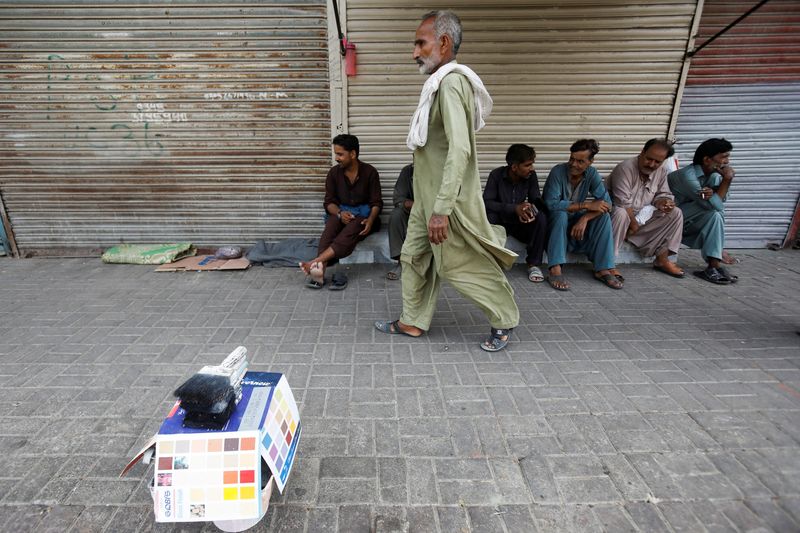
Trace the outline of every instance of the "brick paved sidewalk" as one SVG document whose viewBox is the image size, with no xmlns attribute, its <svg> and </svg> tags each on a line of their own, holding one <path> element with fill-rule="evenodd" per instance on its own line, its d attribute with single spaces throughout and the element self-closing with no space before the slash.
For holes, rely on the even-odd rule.
<svg viewBox="0 0 800 533">
<path fill-rule="evenodd" d="M 481 313 L 449 288 L 444 289 L 432 330 L 423 339 L 388 337 L 372 329 L 373 320 L 398 317 L 401 283 L 384 280 L 386 265 L 349 266 L 350 286 L 343 292 L 305 290 L 298 271 L 257 267 L 238 273 L 154 273 L 151 266 L 104 265 L 97 259 L 0 259 L 0 531 L 216 531 L 213 526 L 155 524 L 147 488 L 153 471 L 139 464 L 127 478 L 117 479 L 120 469 L 158 426 L 172 403 L 171 390 L 203 365 L 217 362 L 239 344 L 247 346 L 252 369 L 285 372 L 300 404 L 304 427 L 297 463 L 284 495 L 275 495 L 268 516 L 253 530 L 282 532 L 629 531 L 800 531 L 800 335 L 800 252 L 743 251 L 743 264 L 733 267 L 742 279 L 736 286 L 718 287 L 691 277 L 676 281 L 643 265 L 625 267 L 626 289 L 614 292 L 593 280 L 587 266 L 571 266 L 565 271 L 574 288 L 567 294 L 528 282 L 521 266 L 509 273 L 523 316 L 509 350 L 487 355 L 476 344 L 489 330 Z M 687 251 L 680 260 L 690 270 L 700 264 L 698 255 Z"/>
</svg>

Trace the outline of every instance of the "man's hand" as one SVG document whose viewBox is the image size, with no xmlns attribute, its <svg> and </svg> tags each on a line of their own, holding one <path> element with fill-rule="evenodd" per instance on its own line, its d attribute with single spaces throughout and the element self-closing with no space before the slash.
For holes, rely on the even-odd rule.
<svg viewBox="0 0 800 533">
<path fill-rule="evenodd" d="M 721 175 L 724 181 L 731 182 L 735 175 L 735 171 L 732 166 L 727 165 L 718 169 L 718 171 Z"/>
<path fill-rule="evenodd" d="M 600 199 L 597 199 L 590 202 L 585 203 L 586 210 L 593 212 L 597 212 L 606 213 L 611 210 L 611 204 L 608 203 Z"/>
<path fill-rule="evenodd" d="M 571 237 L 576 240 L 583 240 L 584 236 L 587 225 L 587 220 L 585 216 L 582 216 L 578 221 L 572 228 L 570 234 Z"/>
<path fill-rule="evenodd" d="M 373 225 L 373 220 L 369 218 L 366 219 L 362 220 L 361 225 L 365 227 L 364 228 L 359 234 L 361 236 L 365 236 L 369 234 Z"/>
<path fill-rule="evenodd" d="M 444 215 L 432 215 L 429 220 L 428 227 L 428 236 L 431 243 L 436 245 L 440 244 L 446 240 L 448 236 L 449 218 Z"/>
<path fill-rule="evenodd" d="M 714 192 L 710 187 L 705 187 L 698 190 L 698 195 L 701 199 L 705 200 L 709 200 L 713 196 Z"/>
<path fill-rule="evenodd" d="M 347 224 L 352 221 L 355 217 L 351 212 L 342 210 L 341 212 L 340 210 L 340 219 L 343 224 Z"/>
<path fill-rule="evenodd" d="M 516 214 L 518 218 L 521 223 L 530 223 L 534 221 L 535 217 L 533 213 L 532 205 L 528 202 L 523 202 L 516 205 L 515 210 Z"/>
<path fill-rule="evenodd" d="M 669 213 L 675 208 L 675 204 L 673 200 L 668 198 L 661 198 L 655 201 L 655 208 L 664 213 Z"/>
<path fill-rule="evenodd" d="M 630 236 L 636 234 L 640 228 L 640 226 L 635 217 L 630 220 L 630 221 L 628 229 L 625 237 Z"/>
<path fill-rule="evenodd" d="M 626 208 L 626 211 L 629 218 L 629 224 L 628 228 L 626 232 L 626 237 L 630 236 L 634 234 L 639 230 L 640 226 L 636 219 L 636 215 L 633 208 Z"/>
<path fill-rule="evenodd" d="M 412 200 L 406 199 L 405 201 L 404 199 L 403 205 L 404 209 L 410 212 L 410 211 L 414 204 L 414 201 Z"/>
</svg>

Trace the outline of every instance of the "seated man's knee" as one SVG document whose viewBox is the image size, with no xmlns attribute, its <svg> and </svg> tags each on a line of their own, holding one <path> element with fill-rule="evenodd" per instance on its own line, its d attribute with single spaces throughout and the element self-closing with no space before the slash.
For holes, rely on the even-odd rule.
<svg viewBox="0 0 800 533">
<path fill-rule="evenodd" d="M 683 213 L 681 209 L 677 208 L 673 208 L 673 209 L 665 214 L 667 219 L 676 221 L 682 224 L 683 218 Z"/>
<path fill-rule="evenodd" d="M 552 228 L 559 227 L 566 228 L 568 224 L 569 219 L 569 215 L 566 211 L 560 210 L 558 211 L 551 211 L 549 215 L 549 226 Z"/>
<path fill-rule="evenodd" d="M 549 220 L 548 214 L 543 212 L 539 212 L 536 216 L 535 223 L 540 230 L 546 232 L 549 224 Z"/>
<path fill-rule="evenodd" d="M 711 212 L 707 222 L 707 224 L 716 227 L 724 227 L 724 216 L 722 212 L 718 211 Z"/>
<path fill-rule="evenodd" d="M 404 220 L 407 221 L 409 215 L 402 209 L 396 208 L 392 210 L 390 215 L 389 222 L 390 226 L 401 225 L 403 224 Z"/>
<path fill-rule="evenodd" d="M 614 207 L 611 213 L 611 218 L 614 225 L 620 224 L 628 222 L 630 218 L 626 209 L 618 207 Z"/>
<path fill-rule="evenodd" d="M 611 227 L 611 215 L 608 213 L 604 213 L 590 221 L 589 224 L 593 224 L 599 228 L 603 228 L 608 227 L 609 231 Z"/>
</svg>

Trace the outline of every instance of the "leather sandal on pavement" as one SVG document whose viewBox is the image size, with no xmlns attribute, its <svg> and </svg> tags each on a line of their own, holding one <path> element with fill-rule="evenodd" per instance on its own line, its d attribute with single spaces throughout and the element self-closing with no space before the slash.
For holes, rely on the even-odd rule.
<svg viewBox="0 0 800 533">
<path fill-rule="evenodd" d="M 401 263 L 397 263 L 386 275 L 387 279 L 392 281 L 401 279 L 402 266 Z"/>
<path fill-rule="evenodd" d="M 696 271 L 693 274 L 698 277 L 705 280 L 715 284 L 722 285 L 727 285 L 732 282 L 726 277 L 722 275 L 717 268 L 709 267 L 704 270 Z"/>
<path fill-rule="evenodd" d="M 399 323 L 399 319 L 394 321 L 375 321 L 374 326 L 380 331 L 387 334 L 395 334 L 404 335 L 409 337 L 416 338 L 420 337 L 422 335 L 414 335 L 405 331 L 401 330 Z"/>
<path fill-rule="evenodd" d="M 348 278 L 343 272 L 338 272 L 334 273 L 331 279 L 331 283 L 329 286 L 329 290 L 335 291 L 344 290 L 347 286 L 348 282 Z"/>
<path fill-rule="evenodd" d="M 480 344 L 481 349 L 488 352 L 496 352 L 501 350 L 507 346 L 512 329 L 500 329 L 492 328 L 489 336 L 485 341 Z"/>
<path fill-rule="evenodd" d="M 548 277 L 548 282 L 551 286 L 553 288 L 560 291 L 569 291 L 570 287 L 569 283 L 563 274 L 555 275 L 550 273 Z"/>
<path fill-rule="evenodd" d="M 615 268 L 614 268 L 609 270 L 609 271 L 612 275 L 616 277 L 617 280 L 624 283 L 625 279 L 619 271 Z"/>
<path fill-rule="evenodd" d="M 735 275 L 731 273 L 730 272 L 727 268 L 719 266 L 717 269 L 721 275 L 730 281 L 730 283 L 734 283 L 738 282 L 739 278 Z"/>
<path fill-rule="evenodd" d="M 324 278 L 322 282 L 314 280 L 312 277 L 308 276 L 305 282 L 305 286 L 308 288 L 317 290 L 323 288 L 323 287 L 325 283 Z"/>
<path fill-rule="evenodd" d="M 623 288 L 623 283 L 617 277 L 612 274 L 599 275 L 598 272 L 594 274 L 595 279 L 601 282 L 607 286 L 613 289 L 619 290 Z"/>
</svg>

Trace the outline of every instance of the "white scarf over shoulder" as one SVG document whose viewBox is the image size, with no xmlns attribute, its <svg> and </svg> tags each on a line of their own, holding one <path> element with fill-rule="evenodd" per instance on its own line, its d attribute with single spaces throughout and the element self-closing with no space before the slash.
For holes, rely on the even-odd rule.
<svg viewBox="0 0 800 533">
<path fill-rule="evenodd" d="M 442 79 L 448 74 L 455 71 L 466 76 L 473 88 L 475 107 L 473 128 L 477 132 L 485 126 L 485 121 L 490 115 L 493 104 L 492 99 L 478 75 L 470 68 L 453 61 L 442 66 L 427 79 L 422 89 L 418 106 L 412 118 L 407 139 L 407 146 L 412 151 L 425 145 L 427 141 L 429 116 L 434 97 L 439 88 Z"/>
</svg>

